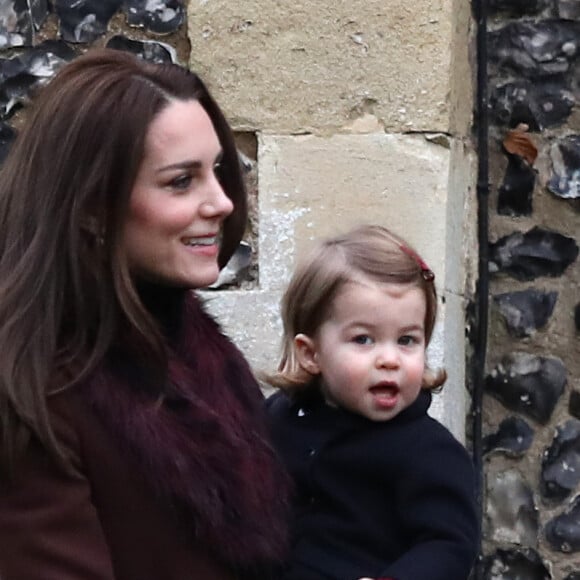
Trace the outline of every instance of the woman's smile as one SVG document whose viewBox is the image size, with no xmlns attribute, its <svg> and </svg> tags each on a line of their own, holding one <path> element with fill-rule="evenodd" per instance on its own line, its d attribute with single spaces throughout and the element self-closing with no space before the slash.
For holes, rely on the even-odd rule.
<svg viewBox="0 0 580 580">
<path fill-rule="evenodd" d="M 222 148 L 209 116 L 197 101 L 172 101 L 160 112 L 151 125 L 146 139 L 145 157 L 138 174 L 129 204 L 129 213 L 124 232 L 124 247 L 132 274 L 140 278 L 176 287 L 195 288 L 207 286 L 215 281 L 219 273 L 218 258 L 223 220 L 233 211 L 233 203 L 225 193 L 220 181 Z"/>
</svg>

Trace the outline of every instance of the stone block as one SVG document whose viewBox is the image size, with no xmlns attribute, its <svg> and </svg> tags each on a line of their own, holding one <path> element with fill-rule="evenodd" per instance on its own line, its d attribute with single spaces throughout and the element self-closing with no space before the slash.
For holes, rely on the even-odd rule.
<svg viewBox="0 0 580 580">
<path fill-rule="evenodd" d="M 421 254 L 436 274 L 436 283 L 440 290 L 448 284 L 446 273 L 453 269 L 450 291 L 463 292 L 462 278 L 458 273 L 463 262 L 464 242 L 459 224 L 464 218 L 464 191 L 449 191 L 450 181 L 457 187 L 467 180 L 456 178 L 457 169 L 451 169 L 456 148 L 435 144 L 422 136 L 371 134 L 367 135 L 336 135 L 332 137 L 298 136 L 294 137 L 262 135 L 259 143 L 260 285 L 267 290 L 284 286 L 293 267 L 296 254 L 306 249 L 313 239 L 333 234 L 361 223 L 377 223 L 391 228 L 405 237 Z M 448 225 L 454 223 L 453 235 L 457 237 L 454 243 L 446 241 Z M 456 161 L 465 164 L 466 158 L 460 153 Z M 468 175 L 471 170 L 469 166 L 464 170 Z"/>
<path fill-rule="evenodd" d="M 240 130 L 263 130 L 278 133 L 327 133 L 348 128 L 361 117 L 374 116 L 377 125 L 390 132 L 415 131 L 452 131 L 457 122 L 466 128 L 471 109 L 471 77 L 467 60 L 469 5 L 461 0 L 420 0 L 410 3 L 405 0 L 356 0 L 337 2 L 329 0 L 284 2 L 208 0 L 190 0 L 188 7 L 188 26 L 191 49 L 190 66 L 207 81 L 235 127 Z"/>
</svg>

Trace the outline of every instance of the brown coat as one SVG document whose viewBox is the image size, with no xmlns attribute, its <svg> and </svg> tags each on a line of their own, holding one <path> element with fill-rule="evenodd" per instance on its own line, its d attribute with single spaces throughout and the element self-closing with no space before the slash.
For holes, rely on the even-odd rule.
<svg viewBox="0 0 580 580">
<path fill-rule="evenodd" d="M 173 376 L 175 386 L 190 385 L 159 407 L 159 397 L 132 389 L 109 373 L 101 373 L 89 388 L 74 388 L 49 399 L 55 432 L 69 458 L 65 467 L 57 465 L 40 446 L 32 446 L 17 469 L 12 486 L 0 482 L 0 580 L 242 580 L 263 580 L 274 576 L 275 562 L 282 558 L 285 533 L 283 529 L 284 503 L 277 498 L 278 468 L 271 462 L 269 445 L 263 441 L 258 415 L 257 387 L 245 362 L 230 343 L 222 337 L 213 321 L 196 309 L 196 335 L 185 334 L 188 349 L 198 355 L 200 377 L 187 365 Z M 204 418 L 208 408 L 229 419 Z"/>
<path fill-rule="evenodd" d="M 70 455 L 70 474 L 55 465 L 39 447 L 28 453 L 13 485 L 0 491 L 0 579 L 5 580 L 230 580 L 234 577 L 205 553 L 201 546 L 193 547 L 168 513 L 151 500 L 151 493 L 137 474 L 131 469 L 110 436 L 96 420 L 87 413 L 77 394 L 70 393 L 58 397 L 54 404 L 55 424 L 59 438 Z"/>
</svg>

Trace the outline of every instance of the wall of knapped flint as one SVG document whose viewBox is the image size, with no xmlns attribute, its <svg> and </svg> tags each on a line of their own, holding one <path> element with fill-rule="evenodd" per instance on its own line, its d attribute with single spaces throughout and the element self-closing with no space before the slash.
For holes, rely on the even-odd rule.
<svg viewBox="0 0 580 580">
<path fill-rule="evenodd" d="M 3 159 L 21 122 L 21 110 L 36 88 L 47 82 L 61 66 L 91 47 L 107 46 L 132 52 L 155 61 L 172 61 L 186 64 L 189 56 L 189 44 L 185 27 L 185 10 L 181 0 L 157 0 L 153 2 L 138 0 L 7 0 L 0 3 L 0 161 Z"/>
<path fill-rule="evenodd" d="M 484 543 L 486 579 L 509 580 L 580 580 L 580 269 L 578 255 L 580 223 L 580 0 L 490 0 L 491 15 L 488 25 L 489 58 L 490 166 L 491 183 L 490 210 L 491 305 L 488 362 L 484 401 L 485 499 Z"/>
</svg>

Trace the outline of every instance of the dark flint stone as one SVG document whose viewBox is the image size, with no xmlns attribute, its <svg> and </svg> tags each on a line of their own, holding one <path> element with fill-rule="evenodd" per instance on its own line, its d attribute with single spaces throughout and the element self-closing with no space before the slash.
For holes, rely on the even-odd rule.
<svg viewBox="0 0 580 580">
<path fill-rule="evenodd" d="M 580 2 L 577 0 L 557 0 L 558 8 L 558 15 L 561 19 L 580 20 Z M 580 579 L 580 572 L 579 577 Z"/>
<path fill-rule="evenodd" d="M 503 13 L 508 16 L 515 17 L 537 14 L 552 5 L 550 0 L 489 0 L 489 8 L 491 13 Z"/>
<path fill-rule="evenodd" d="M 16 109 L 28 100 L 31 94 L 39 84 L 46 82 L 55 74 L 58 69 L 75 56 L 74 51 L 62 41 L 48 40 L 14 58 L 0 61 L 0 118 L 5 119 L 11 116 Z"/>
<path fill-rule="evenodd" d="M 551 580 L 551 576 L 548 569 L 541 559 L 539 555 L 534 549 L 528 548 L 523 549 L 513 550 L 498 549 L 495 553 L 484 558 L 484 576 L 485 580 Z"/>
<path fill-rule="evenodd" d="M 517 155 L 509 155 L 508 165 L 506 171 L 503 182 L 498 193 L 498 214 L 503 215 L 517 216 L 530 215 L 532 212 L 532 197 L 536 176 L 534 169 L 525 161 Z"/>
<path fill-rule="evenodd" d="M 125 51 L 139 56 L 145 60 L 157 63 L 168 63 L 176 61 L 175 50 L 170 46 L 155 41 L 143 40 L 135 40 L 119 35 L 117 35 L 108 40 L 106 47 Z"/>
<path fill-rule="evenodd" d="M 560 197 L 567 199 L 576 199 L 580 198 L 580 135 L 570 135 L 559 140 L 553 144 L 550 150 L 550 156 L 552 164 L 552 175 L 547 185 L 548 190 Z"/>
<path fill-rule="evenodd" d="M 521 457 L 530 447 L 534 436 L 534 432 L 527 422 L 521 418 L 512 416 L 505 419 L 500 423 L 497 431 L 484 437 L 482 442 L 483 446 L 484 454 L 495 452 L 505 453 L 508 457 Z"/>
<path fill-rule="evenodd" d="M 158 0 L 153 9 L 148 9 L 148 4 L 147 0 L 124 0 L 124 9 L 127 15 L 127 21 L 130 26 L 144 28 L 154 33 L 161 34 L 168 34 L 178 30 L 184 20 L 184 10 L 182 0 Z"/>
<path fill-rule="evenodd" d="M 546 128 L 561 125 L 565 122 L 571 113 L 576 102 L 573 94 L 565 82 L 552 79 L 547 80 L 541 79 L 533 83 L 526 80 L 519 80 L 499 85 L 492 92 L 490 96 L 490 106 L 496 122 L 500 125 L 514 127 L 521 123 L 527 124 L 530 131 L 540 131 Z"/>
<path fill-rule="evenodd" d="M 228 262 L 225 267 L 221 270 L 217 280 L 209 288 L 214 289 L 239 283 L 248 279 L 248 274 L 251 261 L 251 255 L 252 253 L 250 245 L 245 242 L 241 242 Z"/>
<path fill-rule="evenodd" d="M 33 41 L 33 24 L 28 0 L 11 0 L 13 1 L 0 3 L 0 49 L 4 48 L 26 46 L 31 46 Z"/>
<path fill-rule="evenodd" d="M 15 111 L 26 102 L 32 89 L 38 82 L 37 78 L 25 72 L 16 76 L 6 79 L 0 88 L 0 119 L 9 119 Z"/>
<path fill-rule="evenodd" d="M 96 40 L 106 32 L 109 21 L 121 6 L 123 0 L 54 0 L 54 9 L 59 18 L 60 25 L 59 30 L 61 37 L 68 42 L 77 43 L 89 43 Z"/>
<path fill-rule="evenodd" d="M 550 19 L 535 23 L 527 21 L 512 22 L 500 29 L 489 33 L 489 49 L 490 61 L 497 64 L 502 69 L 510 70 L 527 77 L 535 79 L 544 76 L 563 75 L 569 71 L 571 64 L 579 57 L 580 29 L 580 23 L 571 21 Z"/>
<path fill-rule="evenodd" d="M 570 495 L 580 481 L 580 421 L 576 419 L 570 419 L 563 425 L 557 427 L 555 436 L 550 446 L 543 455 L 540 486 L 541 495 L 547 499 L 561 501 Z"/>
<path fill-rule="evenodd" d="M 557 516 L 548 521 L 545 527 L 545 535 L 548 542 L 553 549 L 565 553 L 570 553 L 580 551 L 580 496 L 577 496 L 573 501 L 568 509 L 564 513 Z"/>
<path fill-rule="evenodd" d="M 570 394 L 568 408 L 570 415 L 580 420 L 580 391 L 572 390 Z"/>
<path fill-rule="evenodd" d="M 0 164 L 3 162 L 7 155 L 11 145 L 14 140 L 16 136 L 16 133 L 12 127 L 5 123 L 0 121 Z"/>
<path fill-rule="evenodd" d="M 256 161 L 252 159 L 239 150 L 238 152 L 238 157 L 244 174 L 248 174 L 256 168 Z"/>
<path fill-rule="evenodd" d="M 49 8 L 47 0 L 29 0 L 30 6 L 30 12 L 32 21 L 37 31 L 45 21 L 48 16 Z"/>
<path fill-rule="evenodd" d="M 76 56 L 76 52 L 65 42 L 58 40 L 47 40 L 25 53 L 20 57 L 26 68 L 32 75 L 41 78 L 51 78 L 66 62 L 70 61 Z"/>
<path fill-rule="evenodd" d="M 524 414 L 544 424 L 549 420 L 567 382 L 567 371 L 561 360 L 557 358 L 540 357 L 521 352 L 516 352 L 505 356 L 500 364 L 486 377 L 485 384 L 487 392 L 496 398 L 510 410 Z"/>
<path fill-rule="evenodd" d="M 558 295 L 557 291 L 545 292 L 532 288 L 521 291 L 505 293 L 494 296 L 494 300 L 510 334 L 519 338 L 530 336 L 537 330 L 545 325 L 552 314 Z"/>
<path fill-rule="evenodd" d="M 557 277 L 561 275 L 571 263 L 575 261 L 578 255 L 578 246 L 573 239 L 558 233 L 535 227 L 525 233 L 518 232 L 505 236 L 490 245 L 490 272 L 501 272 L 523 281 L 529 281 L 541 276 Z"/>
<path fill-rule="evenodd" d="M 574 315 L 574 319 L 575 323 L 576 331 L 580 332 L 580 303 L 578 303 L 575 308 Z"/>
<path fill-rule="evenodd" d="M 487 507 L 488 531 L 493 541 L 530 546 L 536 546 L 538 534 L 538 511 L 535 505 L 532 491 L 530 487 L 519 473 L 513 470 L 509 470 L 497 474 L 488 480 Z"/>
</svg>

